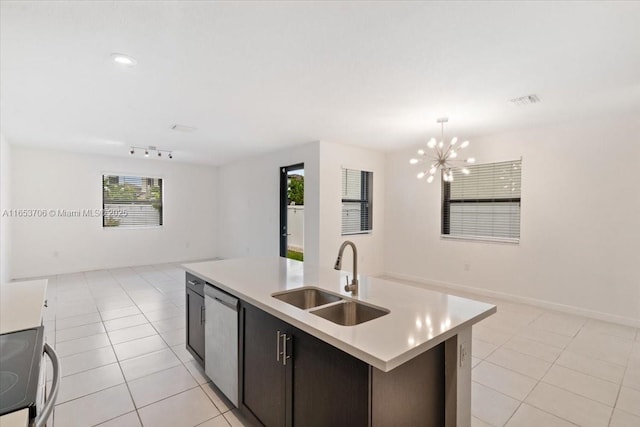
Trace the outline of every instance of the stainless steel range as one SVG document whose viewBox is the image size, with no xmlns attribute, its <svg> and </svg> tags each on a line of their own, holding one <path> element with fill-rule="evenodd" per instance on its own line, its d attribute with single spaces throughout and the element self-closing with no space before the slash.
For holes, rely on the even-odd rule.
<svg viewBox="0 0 640 427">
<path fill-rule="evenodd" d="M 36 405 L 38 397 L 38 391 L 40 368 L 42 360 L 44 331 L 42 326 L 37 328 L 0 335 L 0 415 L 26 408 L 29 408 L 30 420 L 36 417 Z"/>
</svg>

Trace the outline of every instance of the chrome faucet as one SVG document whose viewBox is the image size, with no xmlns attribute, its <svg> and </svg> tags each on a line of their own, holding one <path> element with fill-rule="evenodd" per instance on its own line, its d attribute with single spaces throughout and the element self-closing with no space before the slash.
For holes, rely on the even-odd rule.
<svg viewBox="0 0 640 427">
<path fill-rule="evenodd" d="M 347 246 L 351 246 L 353 253 L 353 279 L 349 285 L 348 275 L 347 277 L 347 283 L 344 288 L 346 292 L 351 292 L 353 296 L 358 294 L 358 274 L 357 272 L 358 258 L 356 245 L 352 241 L 348 241 L 348 240 L 343 242 L 339 249 L 337 259 L 335 264 L 334 269 L 341 270 L 342 266 L 342 258 L 344 250 Z"/>
</svg>

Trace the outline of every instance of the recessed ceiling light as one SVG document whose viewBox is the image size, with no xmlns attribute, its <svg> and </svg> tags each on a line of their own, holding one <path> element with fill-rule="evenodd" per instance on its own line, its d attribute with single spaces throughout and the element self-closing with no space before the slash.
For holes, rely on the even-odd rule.
<svg viewBox="0 0 640 427">
<path fill-rule="evenodd" d="M 131 67 L 135 66 L 138 62 L 134 58 L 128 55 L 119 53 L 112 53 L 111 56 L 112 59 L 115 63 L 126 66 Z"/>
</svg>

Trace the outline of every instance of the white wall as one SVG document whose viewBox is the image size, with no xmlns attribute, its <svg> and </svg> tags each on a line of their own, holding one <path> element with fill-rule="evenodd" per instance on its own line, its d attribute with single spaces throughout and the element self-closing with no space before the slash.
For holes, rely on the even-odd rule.
<svg viewBox="0 0 640 427">
<path fill-rule="evenodd" d="M 374 232 L 369 235 L 348 236 L 359 246 L 360 273 L 375 274 L 382 272 L 384 227 L 384 154 L 345 145 L 329 143 L 322 141 L 245 160 L 220 167 L 219 179 L 219 220 L 220 256 L 227 258 L 232 257 L 263 255 L 279 256 L 279 167 L 305 162 L 304 244 L 305 262 L 333 267 L 340 243 L 346 239 L 341 236 L 341 166 L 374 172 Z M 343 266 L 346 270 L 351 268 L 351 253 L 346 251 Z"/>
<path fill-rule="evenodd" d="M 385 203 L 385 157 L 383 153 L 347 145 L 322 142 L 320 148 L 320 166 L 321 170 L 320 183 L 320 265 L 333 267 L 340 244 L 345 240 L 350 240 L 354 242 L 358 249 L 359 272 L 368 275 L 376 275 L 383 272 L 384 257 Z M 373 172 L 373 231 L 369 234 L 342 236 L 341 231 L 342 168 L 369 171 Z M 346 249 L 343 261 L 343 268 L 349 271 L 352 267 L 352 260 L 351 249 Z"/>
<path fill-rule="evenodd" d="M 12 147 L 0 133 L 0 229 L 0 284 L 9 281 L 11 277 L 11 253 L 10 249 L 11 243 L 11 217 L 3 214 L 6 210 L 11 208 L 11 161 Z"/>
<path fill-rule="evenodd" d="M 640 166 L 640 117 L 630 116 L 616 119 L 576 122 L 559 126 L 503 134 L 472 140 L 470 151 L 481 163 L 523 158 L 521 240 L 519 245 L 444 240 L 440 239 L 440 186 L 415 179 L 416 168 L 407 163 L 414 149 L 387 155 L 385 261 L 387 273 L 432 283 L 466 287 L 560 305 L 568 310 L 640 326 L 640 192 L 635 174 Z M 471 270 L 465 271 L 464 264 L 469 264 Z"/>
<path fill-rule="evenodd" d="M 12 274 L 14 278 L 32 277 L 97 269 L 209 258 L 217 255 L 216 216 L 217 168 L 173 162 L 167 159 L 138 159 L 79 154 L 13 146 L 12 157 L 13 209 L 93 209 L 102 207 L 101 176 L 104 172 L 164 177 L 164 225 L 158 228 L 146 229 L 103 229 L 101 217 L 69 218 L 14 218 L 12 241 Z"/>
<path fill-rule="evenodd" d="M 319 152 L 320 142 L 314 142 L 308 144 L 236 162 L 220 167 L 219 172 L 219 228 L 218 228 L 220 256 L 226 258 L 263 255 L 279 256 L 279 201 L 280 167 L 304 163 L 305 178 L 304 211 L 305 262 L 317 263 L 319 247 Z"/>
</svg>

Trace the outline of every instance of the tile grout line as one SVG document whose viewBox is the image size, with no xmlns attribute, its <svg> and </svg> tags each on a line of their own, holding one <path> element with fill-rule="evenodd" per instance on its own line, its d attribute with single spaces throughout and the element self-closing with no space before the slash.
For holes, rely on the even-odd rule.
<svg viewBox="0 0 640 427">
<path fill-rule="evenodd" d="M 144 426 L 136 404 L 134 399 L 126 377 L 122 368 L 122 367 L 118 361 L 118 367 L 120 371 L 131 400 L 131 401 L 141 426 Z M 115 355 L 115 352 L 111 338 L 107 332 L 107 338 L 111 345 L 112 350 Z M 99 315 L 102 320 L 102 314 L 99 310 Z M 113 278 L 113 276 L 109 271 L 109 275 Z M 104 319 L 102 321 L 104 327 Z M 117 416 L 125 415 L 121 414 Z M 118 281 L 115 278 L 113 279 Z M 117 361 L 118 359 L 116 354 Z M 135 305 L 135 300 L 134 303 Z"/>
</svg>

